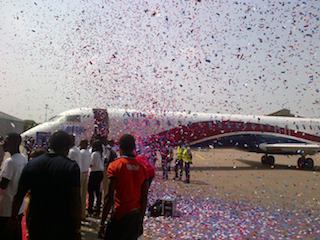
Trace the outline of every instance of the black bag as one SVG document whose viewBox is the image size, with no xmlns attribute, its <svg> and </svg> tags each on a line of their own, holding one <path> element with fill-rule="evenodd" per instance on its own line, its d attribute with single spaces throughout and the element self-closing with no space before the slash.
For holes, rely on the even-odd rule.
<svg viewBox="0 0 320 240">
<path fill-rule="evenodd" d="M 157 201 L 156 199 L 156 202 L 148 208 L 148 211 L 151 217 L 157 217 L 161 216 L 162 212 L 162 201 L 158 199 Z"/>
</svg>

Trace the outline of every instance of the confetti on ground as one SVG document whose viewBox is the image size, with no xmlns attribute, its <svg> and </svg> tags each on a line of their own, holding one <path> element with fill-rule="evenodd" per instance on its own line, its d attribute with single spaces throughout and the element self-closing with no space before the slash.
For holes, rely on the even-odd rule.
<svg viewBox="0 0 320 240">
<path fill-rule="evenodd" d="M 315 239 L 320 236 L 320 218 L 318 213 L 307 210 L 288 211 L 273 207 L 260 207 L 253 204 L 248 201 L 234 201 L 213 197 L 215 196 L 203 198 L 193 196 L 192 192 L 189 192 L 184 195 L 177 195 L 178 191 L 178 186 L 174 184 L 169 187 L 156 180 L 151 186 L 149 200 L 152 204 L 157 198 L 169 197 L 176 198 L 177 204 L 178 216 L 171 218 L 158 217 L 154 218 L 149 217 L 145 221 L 145 237 L 153 239 Z"/>
</svg>

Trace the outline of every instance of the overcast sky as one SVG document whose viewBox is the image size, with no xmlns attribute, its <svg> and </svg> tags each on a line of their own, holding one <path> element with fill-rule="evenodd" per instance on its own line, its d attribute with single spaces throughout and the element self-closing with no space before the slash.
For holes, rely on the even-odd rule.
<svg viewBox="0 0 320 240">
<path fill-rule="evenodd" d="M 242 1 L 230 0 L 200 1 L 157 1 L 120 0 L 90 1 L 31 1 L 23 0 L 17 1 L 1 0 L 0 5 L 0 111 L 25 119 L 45 120 L 45 103 L 49 105 L 49 116 L 74 107 L 125 107 L 146 110 L 153 108 L 161 110 L 177 110 L 248 114 L 264 114 L 288 107 L 294 114 L 320 118 L 320 1 L 315 0 L 267 1 L 260 0 Z"/>
</svg>

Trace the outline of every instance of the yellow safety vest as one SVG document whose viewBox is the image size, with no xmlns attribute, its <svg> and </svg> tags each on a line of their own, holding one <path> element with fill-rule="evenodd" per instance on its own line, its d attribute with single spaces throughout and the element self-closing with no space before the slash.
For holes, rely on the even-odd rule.
<svg viewBox="0 0 320 240">
<path fill-rule="evenodd" d="M 184 148 L 182 154 L 182 159 L 184 162 L 188 162 L 191 163 L 192 161 L 192 157 L 190 153 L 188 152 L 191 151 L 187 148 Z"/>
<path fill-rule="evenodd" d="M 179 146 L 178 145 L 177 152 L 177 158 L 178 160 L 182 160 L 183 154 L 183 150 L 182 152 L 183 149 Z"/>
</svg>

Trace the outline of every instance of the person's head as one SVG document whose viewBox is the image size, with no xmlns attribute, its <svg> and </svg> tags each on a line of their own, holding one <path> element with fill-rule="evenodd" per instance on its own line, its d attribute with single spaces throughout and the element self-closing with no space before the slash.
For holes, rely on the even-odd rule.
<svg viewBox="0 0 320 240">
<path fill-rule="evenodd" d="M 87 149 L 88 145 L 88 140 L 81 140 L 80 143 L 80 149 Z"/>
<path fill-rule="evenodd" d="M 114 145 L 114 140 L 109 140 L 108 142 L 109 146 L 113 147 Z"/>
<path fill-rule="evenodd" d="M 49 142 L 49 149 L 53 151 L 57 154 L 64 155 L 62 156 L 67 156 L 70 148 L 72 147 L 72 141 L 71 136 L 67 133 L 63 131 L 57 131 L 50 137 Z"/>
<path fill-rule="evenodd" d="M 40 156 L 46 153 L 46 150 L 42 148 L 39 148 L 35 149 L 31 152 L 30 157 L 30 159 L 32 159 Z"/>
<path fill-rule="evenodd" d="M 19 147 L 21 143 L 22 140 L 20 135 L 16 133 L 9 133 L 6 137 L 4 141 L 3 148 L 5 152 L 9 152 L 10 154 L 19 153 Z"/>
<path fill-rule="evenodd" d="M 96 152 L 97 151 L 101 153 L 102 155 L 103 149 L 101 141 L 94 141 L 92 145 L 92 152 Z"/>
<path fill-rule="evenodd" d="M 75 136 L 74 135 L 70 135 L 71 139 L 71 145 L 72 147 L 75 146 Z"/>
<path fill-rule="evenodd" d="M 125 134 L 120 138 L 119 143 L 120 153 L 121 155 L 134 156 L 134 152 L 136 147 L 135 140 L 135 139 L 132 135 L 128 134 Z"/>
</svg>

